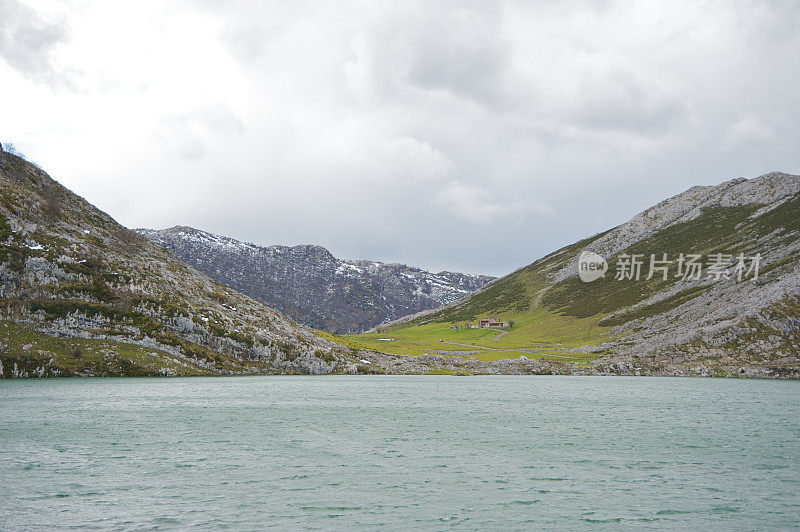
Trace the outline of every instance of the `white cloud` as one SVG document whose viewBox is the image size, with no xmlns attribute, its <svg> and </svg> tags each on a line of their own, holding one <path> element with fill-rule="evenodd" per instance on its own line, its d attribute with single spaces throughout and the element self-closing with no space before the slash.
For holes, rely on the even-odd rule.
<svg viewBox="0 0 800 532">
<path fill-rule="evenodd" d="M 460 220 L 476 224 L 484 225 L 495 224 L 501 221 L 511 221 L 519 224 L 529 215 L 542 215 L 549 216 L 555 213 L 552 207 L 532 202 L 518 202 L 503 203 L 496 200 L 494 194 L 483 186 L 465 183 L 455 178 L 443 186 L 435 193 L 435 200 Z"/>
<path fill-rule="evenodd" d="M 760 143 L 772 139 L 774 134 L 769 125 L 759 116 L 753 113 L 746 113 L 735 121 L 727 130 L 725 134 L 725 142 L 733 148 L 755 142 Z"/>
<path fill-rule="evenodd" d="M 186 112 L 170 113 L 160 117 L 158 125 L 153 134 L 159 143 L 170 147 L 177 154 L 187 159 L 198 159 L 204 157 L 209 149 L 213 149 L 231 137 L 241 137 L 246 131 L 242 120 L 230 108 L 222 104 L 215 107 L 208 107 Z"/>
<path fill-rule="evenodd" d="M 248 0 L 115 3 L 86 0 L 76 4 L 10 0 L 0 4 L 0 98 L 4 102 L 0 140 L 13 142 L 65 184 L 128 225 L 160 227 L 182 223 L 262 243 L 319 243 L 344 256 L 401 261 L 424 266 L 502 274 L 576 239 L 617 224 L 665 197 L 695 185 L 778 170 L 800 172 L 800 106 L 797 99 L 800 7 L 791 4 L 661 3 L 606 2 L 544 3 L 507 0 L 499 3 L 345 1 L 337 4 Z M 482 254 L 452 231 L 453 224 L 469 224 L 471 238 L 491 238 L 501 251 Z"/>
</svg>

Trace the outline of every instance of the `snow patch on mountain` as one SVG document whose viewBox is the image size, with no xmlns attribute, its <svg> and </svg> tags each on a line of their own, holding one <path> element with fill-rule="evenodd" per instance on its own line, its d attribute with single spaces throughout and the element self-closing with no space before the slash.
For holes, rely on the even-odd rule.
<svg viewBox="0 0 800 532">
<path fill-rule="evenodd" d="M 359 332 L 398 318 L 455 301 L 485 285 L 493 277 L 444 271 L 435 273 L 401 264 L 384 263 L 368 260 L 338 260 L 324 247 L 312 245 L 286 246 L 261 246 L 183 226 L 163 230 L 137 229 L 139 233 L 172 252 L 182 260 L 218 281 L 226 284 L 310 326 L 338 333 Z"/>
</svg>

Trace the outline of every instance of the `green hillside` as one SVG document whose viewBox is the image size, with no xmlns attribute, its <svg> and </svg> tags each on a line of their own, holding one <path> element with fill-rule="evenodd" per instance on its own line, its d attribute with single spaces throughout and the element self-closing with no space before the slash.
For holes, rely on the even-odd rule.
<svg viewBox="0 0 800 532">
<path fill-rule="evenodd" d="M 797 273 L 800 256 L 800 194 L 777 198 L 772 209 L 766 210 L 764 201 L 732 206 L 709 205 L 696 217 L 675 223 L 661 221 L 664 227 L 607 256 L 609 267 L 605 277 L 590 283 L 584 282 L 575 274 L 560 280 L 553 280 L 552 275 L 571 264 L 575 272 L 579 253 L 628 230 L 624 225 L 568 246 L 506 276 L 449 307 L 390 325 L 381 330 L 349 338 L 359 346 L 399 355 L 444 354 L 456 357 L 467 351 L 484 360 L 521 357 L 581 361 L 622 353 L 652 354 L 667 346 L 675 353 L 685 353 L 697 346 L 711 349 L 715 344 L 698 328 L 696 340 L 654 348 L 639 338 L 661 332 L 659 323 L 676 323 L 683 318 L 671 316 L 686 308 L 697 314 L 698 307 L 709 306 L 708 315 L 720 312 L 735 325 L 739 317 L 733 303 L 728 317 L 720 307 L 729 298 L 741 307 L 751 291 L 753 311 L 774 304 L 792 307 L 796 303 Z M 717 253 L 753 255 L 759 253 L 763 256 L 758 281 L 687 282 L 671 274 L 665 281 L 660 274 L 647 281 L 650 253 L 676 258 L 680 253 L 707 256 Z M 633 282 L 613 279 L 622 253 L 644 255 L 641 280 Z M 765 337 L 779 335 L 783 340 L 783 350 L 759 360 L 768 362 L 790 351 L 796 331 L 768 325 L 760 334 Z M 486 316 L 514 324 L 501 330 L 463 328 Z M 728 342 L 728 353 L 746 363 L 752 358 L 743 345 L 734 348 Z M 794 287 L 794 291 L 767 291 L 773 285 Z M 795 323 L 791 312 L 781 319 L 790 324 Z M 768 294 L 772 299 L 762 300 L 760 294 Z M 687 330 L 692 328 L 691 322 L 681 325 Z M 797 176 L 786 176 L 794 185 Z"/>
</svg>

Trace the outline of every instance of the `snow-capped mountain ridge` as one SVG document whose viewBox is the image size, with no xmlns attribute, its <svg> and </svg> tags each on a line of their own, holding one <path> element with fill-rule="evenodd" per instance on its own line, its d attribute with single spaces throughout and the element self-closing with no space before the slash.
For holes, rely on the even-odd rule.
<svg viewBox="0 0 800 532">
<path fill-rule="evenodd" d="M 361 260 L 336 259 L 325 247 L 314 245 L 283 246 L 279 245 L 262 246 L 184 226 L 177 226 L 163 230 L 137 229 L 139 233 L 176 254 L 179 258 L 215 279 L 269 305 L 310 326 L 339 333 L 358 332 L 401 317 L 452 302 L 484 286 L 492 277 L 457 273 L 445 271 L 434 273 L 400 264 Z"/>
</svg>

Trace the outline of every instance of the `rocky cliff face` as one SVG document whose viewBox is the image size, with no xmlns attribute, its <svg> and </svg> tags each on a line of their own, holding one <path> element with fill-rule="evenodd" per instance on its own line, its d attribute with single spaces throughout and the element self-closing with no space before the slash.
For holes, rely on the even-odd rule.
<svg viewBox="0 0 800 532">
<path fill-rule="evenodd" d="M 113 375 L 355 372 L 357 360 L 349 350 L 318 337 L 310 329 L 198 272 L 147 239 L 119 225 L 112 218 L 52 180 L 45 172 L 19 157 L 0 151 L 0 369 L 2 376 L 49 375 Z"/>
<path fill-rule="evenodd" d="M 397 318 L 452 302 L 480 288 L 494 278 L 450 272 L 433 273 L 399 264 L 337 259 L 325 248 L 311 245 L 262 247 L 187 227 L 179 226 L 163 230 L 138 229 L 137 231 L 203 273 L 309 326 L 335 333 L 359 332 Z"/>
</svg>

